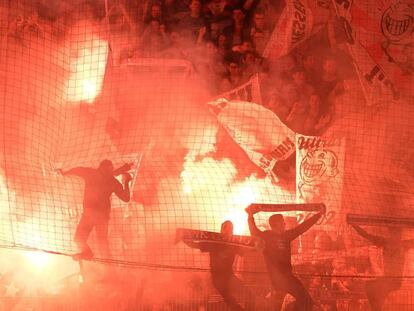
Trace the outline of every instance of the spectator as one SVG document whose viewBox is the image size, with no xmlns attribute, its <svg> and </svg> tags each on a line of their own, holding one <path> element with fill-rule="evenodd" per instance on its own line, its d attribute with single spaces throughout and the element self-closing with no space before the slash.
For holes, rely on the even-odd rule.
<svg viewBox="0 0 414 311">
<path fill-rule="evenodd" d="M 145 44 L 151 41 L 154 36 L 162 40 L 160 41 L 162 48 L 164 48 L 168 42 L 168 38 L 165 31 L 165 26 L 160 24 L 159 20 L 155 19 L 153 19 L 146 28 L 142 37 L 142 42 L 145 47 Z"/>
<path fill-rule="evenodd" d="M 255 30 L 253 30 L 250 34 L 251 39 L 254 44 L 255 48 L 258 53 L 262 54 L 266 47 L 267 41 L 268 43 L 268 37 L 267 39 L 265 33 Z"/>
<path fill-rule="evenodd" d="M 256 49 L 261 53 L 263 52 L 265 43 L 269 40 L 271 34 L 271 30 L 270 26 L 266 23 L 265 15 L 264 11 L 260 10 L 258 10 L 254 13 L 253 18 L 253 22 L 249 32 L 251 38 L 254 38 L 258 32 L 257 38 L 258 42 L 258 45 L 256 45 Z M 263 40 L 263 42 L 259 41 Z M 260 36 L 260 40 L 259 39 Z"/>
<path fill-rule="evenodd" d="M 243 55 L 243 63 L 244 73 L 247 79 L 253 75 L 262 71 L 262 62 L 261 64 L 262 59 L 257 56 L 253 51 L 249 50 L 247 50 Z"/>
<path fill-rule="evenodd" d="M 253 46 L 251 42 L 247 40 L 241 43 L 243 44 L 233 46 L 229 54 L 233 58 L 237 59 L 241 62 L 243 62 L 244 55 L 248 52 L 253 52 L 254 50 Z"/>
<path fill-rule="evenodd" d="M 151 19 L 153 20 L 149 21 L 145 29 L 144 30 L 143 37 L 146 37 L 152 35 L 156 35 L 160 34 L 160 26 L 161 24 L 159 20 L 157 19 Z"/>
<path fill-rule="evenodd" d="M 164 20 L 162 12 L 162 8 L 160 3 L 153 3 L 150 7 L 149 11 L 147 15 L 144 20 L 144 22 L 146 25 L 150 24 L 153 19 L 157 20 L 161 23 L 164 23 Z"/>
<path fill-rule="evenodd" d="M 155 35 L 151 35 L 143 45 L 142 53 L 142 57 L 155 58 L 160 58 L 164 55 L 162 54 L 164 47 L 164 41 L 162 35 L 158 34 L 153 34 Z"/>
<path fill-rule="evenodd" d="M 185 48 L 183 44 L 181 34 L 176 30 L 172 30 L 169 36 L 169 42 L 168 46 L 163 52 L 163 57 L 167 58 L 178 59 L 184 59 L 185 57 Z"/>
<path fill-rule="evenodd" d="M 285 122 L 286 118 L 289 113 L 291 107 L 287 104 L 285 98 L 284 93 L 286 89 L 291 83 L 292 78 L 291 75 L 292 70 L 297 66 L 294 60 L 291 56 L 288 55 L 280 58 L 275 62 L 270 63 L 269 74 L 269 79 L 263 81 L 262 85 L 263 93 L 267 94 L 268 100 L 265 99 L 267 108 L 275 112 L 280 119 Z"/>
<path fill-rule="evenodd" d="M 300 67 L 296 67 L 292 72 L 292 83 L 288 85 L 285 91 L 285 96 L 284 100 L 290 109 L 289 113 L 286 118 L 286 121 L 290 128 L 298 132 L 303 132 L 304 128 L 304 124 L 309 112 L 309 103 L 311 96 L 315 94 L 314 90 L 311 86 L 306 83 L 304 69 Z"/>
<path fill-rule="evenodd" d="M 225 77 L 222 81 L 220 87 L 221 92 L 225 92 L 233 89 L 238 86 L 244 82 L 242 69 L 239 62 L 235 60 L 231 60 L 229 61 L 228 62 L 227 69 L 228 71 Z"/>
<path fill-rule="evenodd" d="M 201 4 L 200 0 L 192 0 L 189 6 L 190 11 L 179 14 L 179 19 L 178 28 L 181 32 L 183 36 L 189 38 L 194 44 L 199 36 L 200 29 L 206 26 L 204 19 L 202 15 Z"/>
<path fill-rule="evenodd" d="M 315 56 L 311 53 L 306 53 L 302 58 L 302 65 L 305 71 L 306 78 L 306 82 L 313 87 L 316 87 L 317 85 L 318 74 L 316 60 L 315 61 Z"/>
<path fill-rule="evenodd" d="M 205 7 L 205 13 L 206 23 L 208 24 L 210 31 L 215 31 L 219 33 L 223 32 L 224 29 L 232 24 L 232 20 L 230 17 L 223 14 L 223 11 L 219 5 L 213 5 L 209 6 L 208 3 Z M 210 38 L 214 40 L 214 37 L 210 37 Z"/>
<path fill-rule="evenodd" d="M 126 9 L 123 5 L 117 5 L 115 6 L 114 6 L 109 10 L 108 15 L 105 19 L 106 22 L 109 22 L 111 30 L 112 31 L 118 32 L 129 31 L 135 31 L 136 29 L 135 25 L 129 15 Z"/>
<path fill-rule="evenodd" d="M 307 116 L 304 124 L 303 133 L 309 135 L 317 135 L 321 133 L 324 129 L 332 120 L 332 114 L 328 113 L 321 115 L 320 110 L 320 106 L 321 102 L 318 96 L 314 94 L 310 96 L 309 103 L 309 108 Z"/>
<path fill-rule="evenodd" d="M 222 31 L 222 27 L 221 27 L 220 23 L 213 21 L 215 22 L 210 22 L 207 29 L 208 31 L 208 39 L 213 41 L 217 41 L 218 39 L 218 37 Z"/>
<path fill-rule="evenodd" d="M 324 60 L 322 70 L 323 70 L 321 75 L 317 82 L 317 86 L 316 90 L 321 100 L 320 114 L 322 115 L 328 113 L 331 108 L 329 97 L 331 95 L 340 94 L 342 81 L 339 77 L 337 73 L 337 61 L 333 58 L 328 58 Z"/>
<path fill-rule="evenodd" d="M 280 119 L 284 122 L 285 122 L 287 116 L 288 116 L 290 109 L 280 97 L 277 93 L 271 93 L 269 97 L 269 99 L 265 106 L 267 108 L 275 113 L 278 117 Z"/>
<path fill-rule="evenodd" d="M 291 83 L 292 78 L 291 74 L 293 69 L 297 66 L 295 61 L 293 57 L 289 55 L 287 55 L 280 58 L 275 62 L 271 64 L 271 69 L 273 77 L 274 75 L 274 80 L 276 80 L 275 87 L 279 89 L 283 89 L 287 84 Z"/>
<path fill-rule="evenodd" d="M 226 0 L 210 0 L 207 4 L 206 6 L 210 12 L 216 15 L 220 15 L 224 14 L 227 2 Z"/>
<path fill-rule="evenodd" d="M 223 60 L 229 53 L 229 41 L 227 37 L 223 34 L 221 34 L 218 36 L 217 43 L 218 52 L 221 56 Z"/>
<path fill-rule="evenodd" d="M 242 44 L 242 42 L 249 38 L 249 35 L 248 28 L 245 21 L 245 15 L 241 9 L 234 9 L 232 13 L 232 24 L 224 29 L 224 33 L 229 39 L 230 45 L 233 46 Z"/>
</svg>

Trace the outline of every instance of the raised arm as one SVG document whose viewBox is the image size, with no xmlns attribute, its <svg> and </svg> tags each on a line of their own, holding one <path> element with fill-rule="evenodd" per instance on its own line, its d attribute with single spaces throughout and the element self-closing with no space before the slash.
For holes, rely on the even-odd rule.
<svg viewBox="0 0 414 311">
<path fill-rule="evenodd" d="M 132 178 L 130 174 L 125 173 L 124 176 L 124 181 L 123 179 L 124 185 L 122 186 L 117 180 L 116 182 L 115 189 L 115 193 L 121 200 L 125 202 L 129 202 L 130 200 L 130 195 L 129 182 Z"/>
<path fill-rule="evenodd" d="M 63 176 L 78 176 L 83 177 L 88 174 L 88 173 L 91 169 L 90 168 L 82 167 L 76 167 L 68 170 L 64 170 L 62 169 L 58 170 L 61 174 Z"/>
<path fill-rule="evenodd" d="M 361 236 L 369 241 L 375 245 L 381 247 L 385 245 L 385 239 L 381 237 L 375 236 L 369 233 L 357 225 L 355 224 L 351 224 L 351 225 L 356 232 Z"/>
<path fill-rule="evenodd" d="M 248 214 L 248 223 L 250 234 L 253 236 L 259 236 L 263 235 L 263 231 L 259 230 L 255 222 L 254 215 L 253 211 L 252 213 L 247 207 L 246 211 Z"/>
<path fill-rule="evenodd" d="M 191 240 L 183 240 L 182 239 L 183 243 L 192 248 L 195 248 L 199 249 L 200 248 L 200 244 L 199 242 L 195 242 Z"/>
<path fill-rule="evenodd" d="M 113 174 L 115 176 L 116 176 L 126 173 L 130 170 L 133 165 L 133 163 L 126 163 L 120 167 L 116 169 L 114 169 Z"/>
<path fill-rule="evenodd" d="M 323 210 L 314 215 L 308 219 L 304 221 L 296 227 L 290 230 L 286 231 L 286 235 L 292 240 L 296 238 L 308 230 L 321 218 L 325 211 L 326 210 Z"/>
</svg>

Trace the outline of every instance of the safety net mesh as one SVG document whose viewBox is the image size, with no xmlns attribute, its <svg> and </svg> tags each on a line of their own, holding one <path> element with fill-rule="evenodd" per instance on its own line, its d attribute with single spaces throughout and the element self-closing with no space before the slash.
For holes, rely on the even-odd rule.
<svg viewBox="0 0 414 311">
<path fill-rule="evenodd" d="M 414 269 L 410 239 L 414 239 L 413 194 L 414 161 L 413 54 L 414 4 L 410 1 L 279 1 L 221 1 L 173 1 L 57 1 L 1 0 L 0 13 L 0 147 L 0 239 L 1 247 L 40 251 L 69 256 L 79 252 L 73 238 L 83 212 L 84 179 L 74 176 L 63 176 L 61 172 L 77 167 L 97 168 L 103 159 L 110 159 L 116 168 L 131 162 L 131 199 L 127 203 L 112 194 L 108 233 L 109 253 L 102 252 L 93 230 L 88 241 L 95 256 L 82 267 L 91 272 L 101 262 L 136 268 L 122 273 L 138 279 L 131 290 L 136 296 L 146 287 L 145 299 L 129 299 L 123 308 L 133 310 L 155 300 L 147 297 L 164 297 L 171 310 L 198 310 L 203 303 L 217 311 L 223 307 L 206 278 L 209 267 L 209 255 L 182 243 L 179 228 L 219 232 L 223 221 L 232 220 L 235 235 L 250 236 L 245 209 L 253 203 L 260 204 L 254 218 L 260 230 L 269 230 L 268 218 L 275 213 L 283 213 L 287 228 L 293 228 L 320 210 L 309 208 L 309 204 L 324 203 L 327 212 L 311 229 L 292 242 L 292 261 L 295 271 L 320 307 L 348 310 L 367 310 L 366 281 L 381 277 L 401 280 L 384 304 L 390 310 L 411 310 Z M 260 248 L 256 246 L 237 258 L 234 269 L 264 302 L 257 302 L 257 311 L 270 309 L 270 285 Z M 24 287 L 24 276 L 14 277 L 16 258 L 10 251 L 4 251 L 3 283 Z M 388 241 L 401 233 L 391 257 L 381 246 L 361 237 L 352 225 Z M 76 271 L 76 263 L 69 261 L 59 271 Z M 199 3 L 201 15 L 193 17 L 194 3 Z M 244 20 L 242 29 L 238 29 L 240 14 Z M 56 274 L 56 267 L 42 276 Z"/>
</svg>

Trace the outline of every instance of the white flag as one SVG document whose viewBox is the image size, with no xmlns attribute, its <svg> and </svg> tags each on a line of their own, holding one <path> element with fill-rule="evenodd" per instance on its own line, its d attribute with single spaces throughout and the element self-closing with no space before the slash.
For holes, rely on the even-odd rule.
<svg viewBox="0 0 414 311">
<path fill-rule="evenodd" d="M 286 0 L 286 6 L 280 17 L 276 26 L 263 53 L 264 57 L 274 60 L 284 55 L 288 54 L 291 50 L 304 41 L 312 35 L 313 21 L 313 16 L 307 0 Z"/>
<path fill-rule="evenodd" d="M 225 99 L 219 99 L 208 103 L 212 111 L 217 117 L 219 121 L 237 144 L 239 144 L 249 157 L 253 163 L 262 168 L 266 173 L 270 172 L 277 161 L 287 159 L 295 150 L 295 133 L 290 129 L 271 111 L 256 103 L 241 101 L 229 101 Z"/>
<path fill-rule="evenodd" d="M 296 169 L 297 199 L 299 202 L 312 203 L 324 202 L 327 208 L 326 219 L 327 225 L 336 226 L 339 222 L 339 216 L 341 213 L 341 202 L 344 172 L 345 148 L 345 138 L 341 137 L 329 137 L 307 136 L 296 134 Z"/>
</svg>

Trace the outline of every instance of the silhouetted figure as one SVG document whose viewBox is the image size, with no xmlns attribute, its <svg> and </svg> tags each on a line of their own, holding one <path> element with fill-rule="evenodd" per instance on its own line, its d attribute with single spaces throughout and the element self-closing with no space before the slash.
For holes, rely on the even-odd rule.
<svg viewBox="0 0 414 311">
<path fill-rule="evenodd" d="M 184 243 L 193 248 L 197 248 L 204 252 L 208 252 L 210 256 L 210 265 L 212 281 L 214 286 L 223 298 L 225 302 L 232 311 L 254 310 L 254 302 L 253 295 L 248 291 L 248 299 L 246 309 L 239 304 L 234 296 L 234 292 L 240 292 L 246 289 L 244 285 L 240 279 L 236 277 L 233 271 L 233 265 L 236 255 L 242 255 L 243 253 L 242 249 L 237 246 L 214 242 L 196 242 L 185 240 L 183 240 Z M 224 240 L 231 238 L 233 234 L 233 225 L 231 221 L 226 221 L 222 223 L 221 230 L 221 234 Z"/>
<path fill-rule="evenodd" d="M 257 227 L 254 218 L 254 213 L 248 209 L 245 210 L 249 215 L 248 220 L 249 228 L 252 236 L 256 236 L 260 238 L 264 241 L 264 246 L 263 253 L 272 286 L 277 291 L 288 293 L 296 299 L 295 304 L 295 310 L 300 311 L 312 310 L 312 299 L 303 285 L 293 274 L 291 260 L 291 242 L 312 227 L 320 218 L 325 212 L 325 207 L 323 207 L 323 211 L 316 214 L 293 229 L 285 230 L 285 222 L 282 214 L 274 214 L 269 219 L 271 230 L 260 231 Z"/>
<path fill-rule="evenodd" d="M 111 196 L 114 192 L 119 198 L 125 202 L 129 202 L 130 196 L 129 181 L 133 178 L 126 172 L 131 168 L 131 164 L 126 164 L 115 171 L 111 160 L 103 160 L 97 169 L 92 168 L 80 167 L 73 168 L 66 171 L 61 170 L 62 176 L 73 175 L 78 176 L 83 178 L 85 182 L 83 205 L 83 213 L 75 233 L 74 239 L 80 249 L 80 253 L 75 255 L 74 259 L 78 260 L 83 259 L 91 259 L 93 254 L 87 243 L 88 237 L 94 227 L 96 235 L 102 255 L 109 256 L 108 235 L 108 227 L 111 209 Z M 123 185 L 113 176 L 123 174 Z"/>
<path fill-rule="evenodd" d="M 414 247 L 414 240 L 401 240 L 402 232 L 401 228 L 394 227 L 390 227 L 390 238 L 381 237 L 370 234 L 359 226 L 355 224 L 351 224 L 351 225 L 359 235 L 363 237 L 379 248 L 382 248 L 383 256 L 383 265 L 384 271 L 383 276 L 366 282 L 366 292 L 372 311 L 380 311 L 385 300 L 389 294 L 393 291 L 400 289 L 401 285 L 401 277 L 403 272 L 406 254 L 407 250 Z"/>
</svg>

